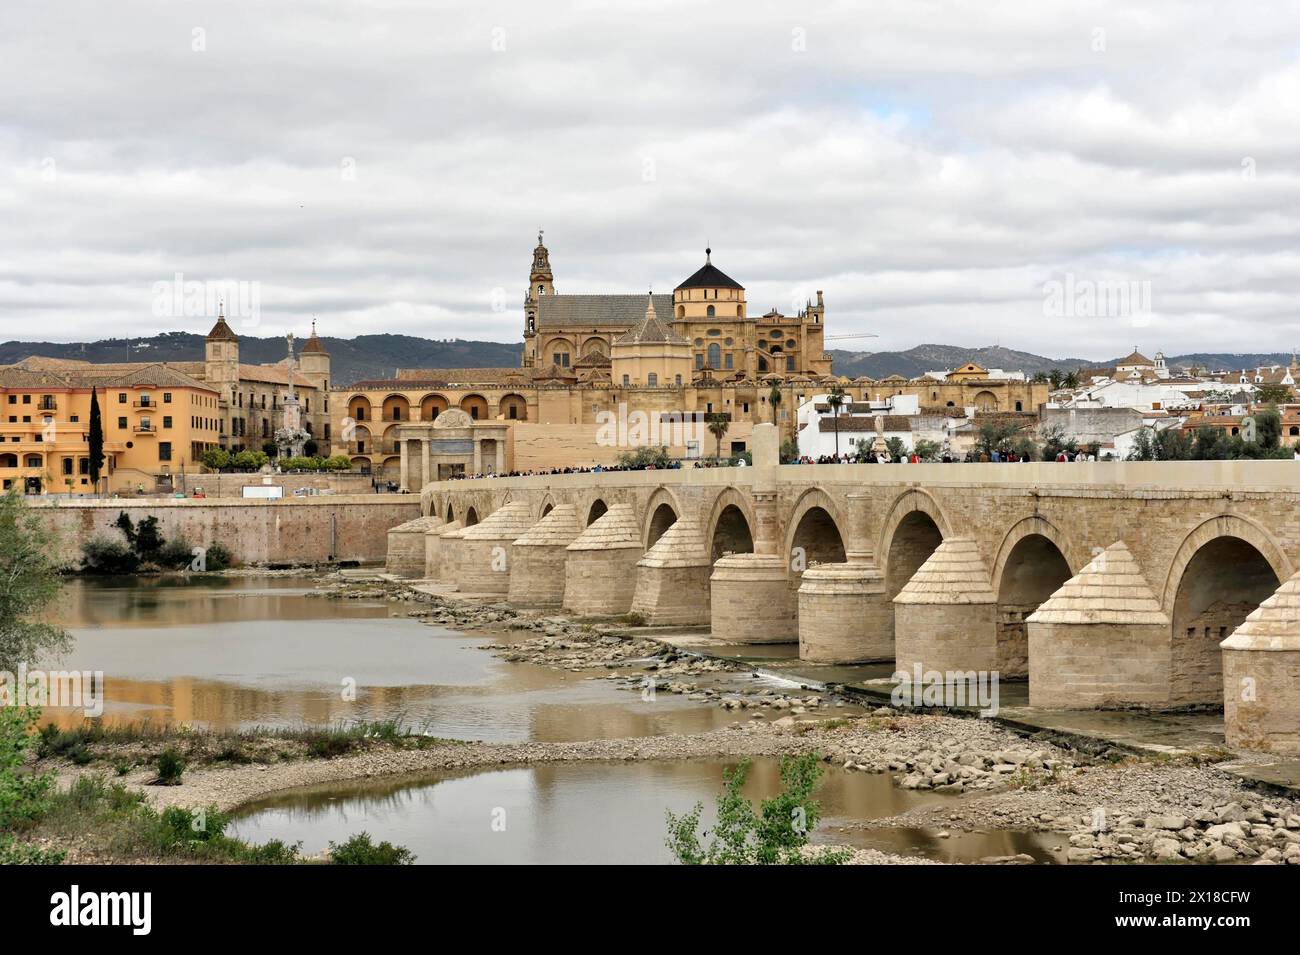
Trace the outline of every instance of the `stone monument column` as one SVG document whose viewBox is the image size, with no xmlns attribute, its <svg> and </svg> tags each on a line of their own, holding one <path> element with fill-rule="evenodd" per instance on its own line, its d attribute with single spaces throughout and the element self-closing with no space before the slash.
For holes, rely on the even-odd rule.
<svg viewBox="0 0 1300 955">
<path fill-rule="evenodd" d="M 399 428 L 397 441 L 399 446 L 400 466 L 400 490 L 405 491 L 409 491 L 409 465 L 408 442 L 401 437 L 400 429 Z"/>
</svg>

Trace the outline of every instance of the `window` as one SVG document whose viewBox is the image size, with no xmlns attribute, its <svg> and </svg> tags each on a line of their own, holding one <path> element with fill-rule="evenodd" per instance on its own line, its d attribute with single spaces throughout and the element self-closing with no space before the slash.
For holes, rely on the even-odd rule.
<svg viewBox="0 0 1300 955">
<path fill-rule="evenodd" d="M 17 404 L 17 396 L 11 393 L 8 397 L 8 404 Z"/>
<path fill-rule="evenodd" d="M 734 366 L 733 363 L 733 353 L 729 352 L 725 354 L 724 363 L 724 367 L 728 370 L 732 370 Z"/>
<path fill-rule="evenodd" d="M 706 311 L 706 317 L 715 317 L 715 306 L 709 305 Z"/>
<path fill-rule="evenodd" d="M 160 442 L 158 447 L 159 461 L 171 461 L 172 457 L 172 447 L 171 442 Z"/>
<path fill-rule="evenodd" d="M 89 458 L 83 457 L 78 459 L 78 471 L 80 475 L 89 475 Z"/>
<path fill-rule="evenodd" d="M 79 415 L 70 415 L 70 423 L 75 423 L 79 422 Z"/>
<path fill-rule="evenodd" d="M 31 394 L 24 394 L 22 397 L 22 404 L 31 404 Z"/>
<path fill-rule="evenodd" d="M 172 393 L 163 393 L 163 402 L 166 404 L 172 402 Z"/>
<path fill-rule="evenodd" d="M 42 460 L 40 455 L 28 455 L 26 459 L 26 466 L 30 468 L 38 468 L 42 466 Z"/>
<path fill-rule="evenodd" d="M 679 373 L 675 377 L 675 385 L 680 388 L 682 384 L 682 377 Z"/>
<path fill-rule="evenodd" d="M 1023 410 L 1022 401 L 1015 401 L 1015 409 L 1018 413 Z"/>
<path fill-rule="evenodd" d="M 152 430 L 152 420 L 148 417 L 143 417 L 140 419 L 139 430 L 148 432 Z"/>
<path fill-rule="evenodd" d="M 125 430 L 128 426 L 126 417 L 118 417 L 118 428 Z"/>
<path fill-rule="evenodd" d="M 792 371 L 796 370 L 795 365 L 795 360 L 794 356 L 787 356 L 786 361 L 786 371 Z"/>
<path fill-rule="evenodd" d="M 658 385 L 657 374 L 652 372 L 647 374 L 647 385 L 650 387 L 657 387 Z"/>
<path fill-rule="evenodd" d="M 716 343 L 710 343 L 708 347 L 708 363 L 710 367 L 716 369 L 721 367 L 721 353 L 720 346 Z"/>
<path fill-rule="evenodd" d="M 703 368 L 704 362 L 704 357 L 702 353 L 695 353 L 695 368 L 698 370 Z"/>
<path fill-rule="evenodd" d="M 73 472 L 73 462 L 71 458 L 66 457 L 62 459 L 62 474 L 65 476 L 71 476 Z"/>
<path fill-rule="evenodd" d="M 127 397 L 126 393 L 119 393 L 118 400 L 119 404 L 125 404 L 127 401 Z"/>
<path fill-rule="evenodd" d="M 628 387 L 630 384 L 630 377 L 627 373 L 622 376 L 622 383 L 624 387 Z"/>
<path fill-rule="evenodd" d="M 140 407 L 146 407 L 150 406 L 152 402 L 151 395 L 146 392 L 140 394 Z"/>
<path fill-rule="evenodd" d="M 170 429 L 172 426 L 172 416 L 163 416 L 163 422 L 162 427 L 165 429 Z"/>
</svg>

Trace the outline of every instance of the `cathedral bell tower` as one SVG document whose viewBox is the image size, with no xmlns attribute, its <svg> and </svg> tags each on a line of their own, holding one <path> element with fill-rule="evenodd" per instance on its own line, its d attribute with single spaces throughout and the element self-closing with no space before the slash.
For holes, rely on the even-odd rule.
<svg viewBox="0 0 1300 955">
<path fill-rule="evenodd" d="M 536 340 L 539 304 L 541 297 L 545 295 L 554 295 L 553 277 L 549 259 L 549 253 L 543 242 L 543 231 L 539 230 L 538 243 L 533 252 L 533 259 L 530 271 L 528 291 L 525 297 L 525 319 L 523 367 L 532 367 L 536 366 Z"/>
</svg>

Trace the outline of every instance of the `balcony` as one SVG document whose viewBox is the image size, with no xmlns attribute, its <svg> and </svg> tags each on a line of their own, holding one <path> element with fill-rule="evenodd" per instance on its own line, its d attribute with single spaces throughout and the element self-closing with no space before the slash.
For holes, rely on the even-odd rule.
<svg viewBox="0 0 1300 955">
<path fill-rule="evenodd" d="M 152 400 L 136 400 L 131 403 L 132 408 L 152 410 L 160 407 L 160 403 Z"/>
<path fill-rule="evenodd" d="M 138 425 L 130 429 L 137 434 L 153 434 L 157 433 L 159 429 L 155 426 L 151 425 Z"/>
<path fill-rule="evenodd" d="M 53 412 L 58 410 L 57 402 L 52 401 L 48 402 L 43 402 L 37 406 L 37 411 L 42 412 Z"/>
</svg>

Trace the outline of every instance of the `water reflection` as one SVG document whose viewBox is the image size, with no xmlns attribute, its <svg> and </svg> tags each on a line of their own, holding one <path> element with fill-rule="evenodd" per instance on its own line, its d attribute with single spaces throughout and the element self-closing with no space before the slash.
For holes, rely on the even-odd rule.
<svg viewBox="0 0 1300 955">
<path fill-rule="evenodd" d="M 653 703 L 588 676 L 527 665 L 503 663 L 479 648 L 493 639 L 431 627 L 401 615 L 405 608 L 382 601 L 339 601 L 307 597 L 307 581 L 291 578 L 178 581 L 173 579 L 129 581 L 70 580 L 53 616 L 76 636 L 75 649 L 57 662 L 58 667 L 105 672 L 105 723 L 153 721 L 221 728 L 332 723 L 341 720 L 398 718 L 438 736 L 497 741 L 563 741 L 705 731 L 743 718 L 663 693 Z M 46 720 L 66 726 L 81 722 L 81 711 L 46 709 Z M 346 699 L 343 691 L 354 684 L 356 699 Z"/>
<path fill-rule="evenodd" d="M 665 811 L 684 812 L 698 802 L 705 803 L 704 828 L 713 827 L 712 806 L 722 784 L 722 771 L 735 763 L 700 761 L 635 763 L 564 763 L 436 776 L 417 780 L 364 781 L 300 789 L 250 805 L 232 827 L 236 835 L 259 842 L 274 838 L 303 842 L 304 852 L 315 853 L 360 831 L 410 848 L 422 863 L 563 863 L 643 864 L 671 862 L 665 843 Z M 900 853 L 918 853 L 951 861 L 975 861 L 982 857 L 1029 852 L 1047 860 L 1041 837 L 1019 833 L 968 834 L 945 840 L 926 830 L 864 830 L 853 824 L 954 798 L 897 789 L 888 776 L 847 772 L 831 767 L 816 790 L 825 817 L 813 841 L 881 848 Z M 777 761 L 756 760 L 744 789 L 754 801 L 780 791 Z"/>
</svg>

